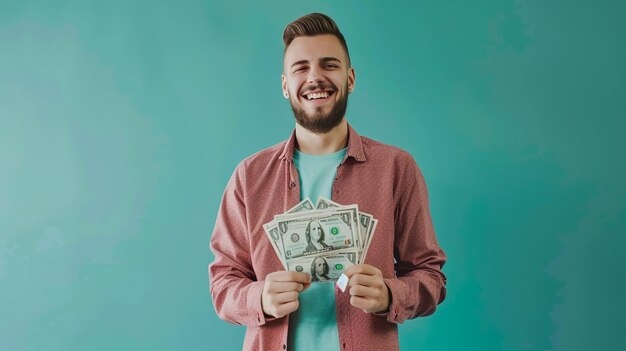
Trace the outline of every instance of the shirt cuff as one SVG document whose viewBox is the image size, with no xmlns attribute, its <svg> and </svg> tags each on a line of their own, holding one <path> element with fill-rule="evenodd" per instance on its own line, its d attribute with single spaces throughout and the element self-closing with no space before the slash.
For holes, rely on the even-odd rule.
<svg viewBox="0 0 626 351">
<path fill-rule="evenodd" d="M 386 284 L 388 290 L 388 294 L 389 304 L 387 310 L 382 312 L 373 312 L 372 314 L 379 316 L 385 317 L 388 316 L 389 312 L 391 309 L 391 305 L 393 300 L 391 291 L 388 285 Z"/>
<path fill-rule="evenodd" d="M 403 300 L 403 296 L 402 283 L 396 278 L 384 278 L 385 283 L 389 289 L 390 295 L 390 303 L 389 308 L 387 312 L 379 313 L 374 314 L 381 316 L 386 316 L 387 321 L 398 324 L 404 322 L 407 318 L 401 314 L 402 309 L 400 305 Z"/>
<path fill-rule="evenodd" d="M 262 307 L 262 293 L 264 286 L 265 281 L 256 281 L 250 284 L 251 285 L 248 292 L 248 307 L 247 305 L 249 311 L 254 311 L 251 317 L 252 319 L 250 325 L 255 325 L 259 326 L 278 318 L 273 317 L 266 317 Z"/>
</svg>

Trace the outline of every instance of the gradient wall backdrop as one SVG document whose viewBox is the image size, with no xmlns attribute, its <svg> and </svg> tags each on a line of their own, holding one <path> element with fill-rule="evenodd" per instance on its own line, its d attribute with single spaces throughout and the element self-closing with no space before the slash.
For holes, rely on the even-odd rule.
<svg viewBox="0 0 626 351">
<path fill-rule="evenodd" d="M 5 350 L 232 350 L 241 348 L 244 329 L 217 319 L 208 290 L 207 265 L 213 258 L 207 247 L 224 186 L 239 160 L 286 138 L 294 126 L 290 108 L 281 95 L 282 30 L 290 20 L 317 10 L 333 16 L 347 37 L 357 75 L 356 89 L 349 102 L 348 119 L 361 134 L 404 148 L 414 156 L 425 174 L 431 197 L 432 214 L 439 241 L 448 254 L 449 295 L 434 316 L 408 321 L 400 327 L 401 346 L 409 350 L 624 350 L 625 302 L 625 171 L 623 134 L 626 128 L 626 6 L 620 1 L 413 1 L 386 3 L 372 1 L 296 2 L 231 2 L 77 1 L 0 1 L 0 349 Z"/>
</svg>

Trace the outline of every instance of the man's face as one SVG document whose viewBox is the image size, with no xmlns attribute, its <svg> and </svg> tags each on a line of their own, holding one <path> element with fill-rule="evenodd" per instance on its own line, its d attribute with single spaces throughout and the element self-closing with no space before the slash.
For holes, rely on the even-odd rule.
<svg viewBox="0 0 626 351">
<path fill-rule="evenodd" d="M 306 129 L 316 133 L 326 133 L 339 124 L 343 119 L 347 106 L 347 94 L 353 90 L 355 78 L 354 68 L 349 67 L 345 50 L 338 39 L 333 35 L 326 34 L 309 37 L 299 37 L 294 39 L 285 53 L 282 80 L 283 94 L 289 98 L 297 123 Z"/>
<path fill-rule="evenodd" d="M 310 231 L 311 241 L 314 242 L 319 242 L 319 241 L 321 238 L 321 225 L 317 222 L 312 222 L 310 227 Z"/>
<path fill-rule="evenodd" d="M 322 259 L 317 259 L 315 265 L 315 270 L 317 275 L 320 276 L 324 275 L 327 263 Z"/>
</svg>

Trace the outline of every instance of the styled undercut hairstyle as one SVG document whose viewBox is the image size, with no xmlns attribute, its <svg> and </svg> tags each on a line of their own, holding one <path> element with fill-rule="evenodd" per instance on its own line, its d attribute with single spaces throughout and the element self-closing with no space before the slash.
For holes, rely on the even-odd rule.
<svg viewBox="0 0 626 351">
<path fill-rule="evenodd" d="M 344 37 L 334 20 L 322 13 L 312 13 L 307 15 L 303 16 L 288 24 L 285 29 L 283 35 L 283 41 L 285 46 L 284 51 L 285 52 L 293 40 L 298 37 L 307 36 L 313 36 L 325 34 L 330 34 L 336 36 L 345 50 L 348 61 L 347 64 L 350 68 L 350 57 L 347 45 Z"/>
</svg>

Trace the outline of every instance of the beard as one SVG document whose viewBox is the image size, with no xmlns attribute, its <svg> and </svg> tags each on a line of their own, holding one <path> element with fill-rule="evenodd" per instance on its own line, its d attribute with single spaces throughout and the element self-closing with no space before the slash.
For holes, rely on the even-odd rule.
<svg viewBox="0 0 626 351">
<path fill-rule="evenodd" d="M 307 89 L 309 92 L 317 89 L 322 90 L 327 90 L 329 87 L 333 89 L 336 94 L 338 94 L 338 98 L 330 111 L 326 114 L 322 112 L 321 107 L 316 108 L 316 110 L 313 114 L 309 114 L 290 96 L 290 102 L 293 113 L 297 123 L 304 128 L 314 133 L 320 134 L 327 133 L 341 123 L 346 112 L 348 99 L 347 90 L 339 91 L 331 82 L 331 85 L 318 84 L 317 86 L 312 86 Z"/>
</svg>

